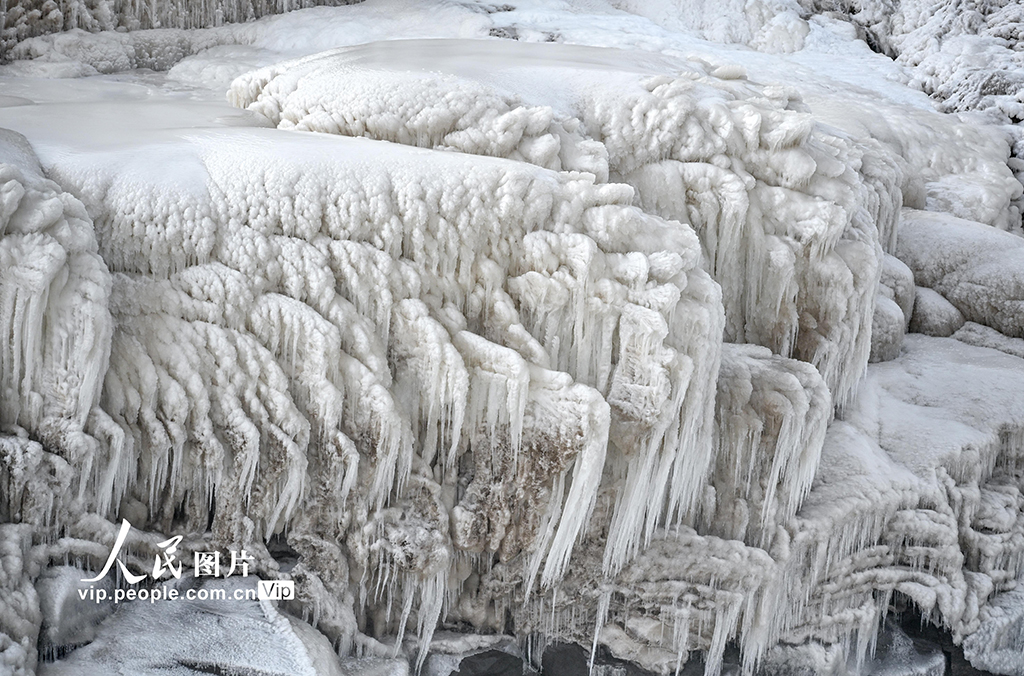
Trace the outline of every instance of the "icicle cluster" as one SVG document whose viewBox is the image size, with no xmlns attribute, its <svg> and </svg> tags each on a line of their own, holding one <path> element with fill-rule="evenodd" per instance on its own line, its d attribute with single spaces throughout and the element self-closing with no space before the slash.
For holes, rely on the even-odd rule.
<svg viewBox="0 0 1024 676">
<path fill-rule="evenodd" d="M 822 130 L 792 92 L 748 84 L 740 73 L 720 69 L 712 75 L 699 63 L 690 63 L 680 77 L 656 76 L 657 62 L 612 52 L 553 44 L 497 43 L 486 50 L 489 68 L 480 70 L 473 43 L 432 40 L 388 48 L 372 45 L 341 49 L 258 70 L 236 80 L 228 96 L 234 104 L 264 115 L 281 128 L 360 136 L 432 148 L 518 159 L 551 168 L 590 171 L 601 181 L 611 178 L 637 187 L 638 203 L 648 212 L 691 225 L 701 238 L 713 276 L 723 288 L 727 340 L 763 344 L 779 354 L 809 361 L 821 371 L 839 406 L 852 395 L 869 351 L 873 301 L 878 278 L 878 241 L 894 246 L 902 177 L 898 166 L 881 150 Z"/>
<path fill-rule="evenodd" d="M 88 507 L 106 515 L 132 513 L 138 527 L 161 531 L 211 532 L 214 541 L 245 544 L 283 533 L 302 558 L 305 581 L 344 601 L 350 584 L 358 585 L 357 615 L 331 609 L 334 639 L 350 641 L 373 608 L 383 611 L 372 631 L 399 634 L 413 621 L 425 648 L 443 610 L 472 572 L 458 557 L 469 555 L 519 566 L 524 587 L 549 586 L 561 578 L 596 499 L 609 448 L 623 458 L 623 515 L 608 556 L 615 566 L 637 550 L 662 519 L 664 501 L 686 514 L 698 503 L 712 451 L 712 391 L 700 386 L 717 372 L 723 322 L 719 289 L 702 269 L 699 242 L 690 229 L 631 208 L 629 186 L 596 186 L 591 175 L 561 174 L 505 160 L 472 163 L 453 153 L 430 157 L 396 146 L 370 155 L 365 140 L 303 138 L 288 159 L 263 142 L 267 132 L 251 131 L 241 138 L 212 135 L 191 140 L 205 180 L 148 183 L 131 167 L 112 165 L 104 175 L 67 173 L 60 177 L 96 211 L 95 234 L 111 275 L 94 254 L 110 297 L 93 318 L 108 329 L 97 341 L 110 353 L 108 369 L 95 359 L 75 359 L 105 375 L 102 391 L 80 393 L 105 423 L 90 430 L 106 461 L 88 486 Z M 52 325 L 10 315 L 6 325 L 28 330 Z M 36 357 L 31 365 L 52 365 L 55 359 Z M 5 283 L 3 292 L 19 298 L 18 288 Z M 59 316 L 64 331 L 78 327 Z M 4 244 L 18 241 L 9 227 Z"/>
</svg>

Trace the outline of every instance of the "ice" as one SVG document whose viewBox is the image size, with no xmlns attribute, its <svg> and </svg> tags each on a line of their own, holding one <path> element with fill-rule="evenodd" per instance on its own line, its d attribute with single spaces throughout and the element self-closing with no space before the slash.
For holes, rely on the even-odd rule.
<svg viewBox="0 0 1024 676">
<path fill-rule="evenodd" d="M 974 666 L 997 673 L 1008 674 L 1016 674 L 1024 672 L 1024 661 L 1021 656 L 1024 645 L 1024 630 L 1022 624 L 1022 594 L 1018 589 L 995 596 L 982 612 L 981 626 L 964 644 L 965 654 Z"/>
<path fill-rule="evenodd" d="M 947 670 L 946 656 L 938 645 L 912 639 L 895 623 L 887 622 L 880 631 L 874 657 L 865 664 L 861 673 L 871 676 L 943 676 Z"/>
<path fill-rule="evenodd" d="M 635 519 L 618 526 L 614 565 L 632 553 L 663 518 L 662 501 L 672 501 L 671 515 L 688 513 L 696 505 L 711 451 L 710 392 L 689 384 L 714 377 L 722 327 L 718 290 L 701 268 L 699 243 L 690 230 L 631 208 L 629 188 L 596 186 L 588 175 L 560 174 L 511 161 L 469 162 L 463 157 L 392 147 L 390 159 L 363 140 L 293 136 L 290 160 L 262 129 L 246 128 L 165 136 L 165 150 L 177 158 L 171 181 L 144 167 L 96 119 L 101 142 L 91 156 L 58 171 L 94 211 L 100 250 L 110 259 L 110 306 L 116 324 L 104 389 L 97 401 L 119 443 L 101 482 L 82 488 L 103 496 L 98 506 L 132 504 L 144 527 L 204 529 L 212 512 L 211 531 L 230 543 L 286 533 L 290 539 L 353 537 L 342 559 L 367 581 L 364 600 L 390 610 L 379 631 L 401 632 L 410 625 L 427 641 L 444 606 L 464 580 L 450 577 L 454 551 L 528 557 L 524 586 L 557 584 L 586 525 L 602 480 L 610 428 L 616 426 L 619 453 L 644 459 L 625 475 L 635 488 L 622 499 Z M 548 297 L 510 283 L 511 296 L 501 288 L 506 279 L 546 279 L 575 290 L 566 313 L 549 316 Z M 332 639 L 351 642 L 353 628 L 339 614 Z M 564 252 L 577 272 L 566 277 L 549 262 Z M 592 324 L 586 308 L 603 305 L 607 318 Z M 299 179 L 311 157 L 318 157 L 321 172 Z M 617 346 L 608 338 L 617 325 L 623 328 Z"/>
<path fill-rule="evenodd" d="M 168 534 L 184 534 L 183 551 L 245 546 L 258 574 L 295 580 L 301 623 L 270 617 L 287 645 L 266 659 L 225 649 L 201 664 L 174 662 L 169 668 L 341 673 L 405 673 L 424 668 L 440 628 L 515 635 L 534 659 L 549 641 L 573 641 L 661 673 L 675 673 L 699 650 L 706 673 L 883 667 L 874 638 L 894 599 L 948 630 L 979 664 L 1001 664 L 989 637 L 1017 635 L 1015 582 L 1021 575 L 1024 376 L 1019 211 L 1012 69 L 971 75 L 1015 28 L 1012 6 L 985 6 L 962 25 L 950 3 L 907 2 L 889 15 L 870 2 L 855 13 L 784 1 L 739 3 L 521 0 L 509 5 L 371 0 L 348 7 L 317 7 L 243 23 L 228 3 L 118 5 L 108 17 L 80 14 L 83 31 L 64 24 L 18 14 L 11 62 L 0 73 L 0 151 L 0 450 L 1 520 L 0 585 L 0 665 L 31 674 L 40 644 L 62 653 L 45 670 L 111 670 L 102 660 L 146 660 L 130 639 L 162 625 L 144 612 L 125 630 L 75 633 L 78 616 L 62 604 L 78 570 L 98 570 L 124 517 L 134 525 L 124 561 L 141 570 Z M 917 86 L 970 115 L 941 115 Z M 258 626 L 246 651 L 268 648 Z M 264 2 L 253 16 L 288 8 Z"/>
<path fill-rule="evenodd" d="M 950 337 L 964 325 L 965 319 L 962 313 L 939 293 L 927 287 L 916 287 L 914 308 L 909 330 L 915 333 L 921 333 L 938 337 Z"/>
<path fill-rule="evenodd" d="M 52 660 L 57 658 L 60 653 L 91 642 L 96 638 L 98 625 L 113 612 L 113 580 L 105 580 L 92 588 L 104 590 L 110 601 L 98 603 L 92 599 L 83 600 L 79 593 L 90 594 L 90 586 L 82 583 L 82 569 L 71 566 L 56 566 L 47 569 L 35 582 L 42 618 L 40 637 L 41 653 Z"/>
<path fill-rule="evenodd" d="M 702 515 L 707 532 L 769 550 L 779 528 L 790 521 L 810 486 L 818 465 L 818 456 L 831 415 L 829 394 L 819 374 L 806 363 L 774 356 L 768 350 L 747 345 L 727 345 L 719 375 L 716 420 L 716 466 L 712 477 L 716 506 Z"/>
<path fill-rule="evenodd" d="M 71 674 L 87 676 L 128 671 L 134 674 L 170 674 L 186 676 L 214 672 L 265 674 L 282 673 L 323 676 L 336 676 L 342 674 L 338 658 L 326 640 L 299 620 L 283 615 L 269 601 L 183 600 L 161 604 L 136 601 L 125 604 L 98 627 L 96 639 L 63 659 L 39 665 L 39 676 Z M 175 585 L 183 595 L 188 588 L 212 590 L 223 589 L 231 598 L 235 590 L 254 589 L 257 581 L 251 577 L 246 581 L 236 575 L 235 579 L 207 581 L 199 585 L 195 579 L 182 580 Z"/>
<path fill-rule="evenodd" d="M 42 617 L 40 612 L 38 596 L 32 583 L 32 577 L 39 574 L 31 555 L 32 528 L 30 524 L 0 523 L 0 666 L 15 676 L 28 676 L 35 673 L 37 658 L 36 642 Z M 6 440 L 0 437 L 0 444 L 6 444 Z"/>
<path fill-rule="evenodd" d="M 898 255 L 913 270 L 916 282 L 943 295 L 969 320 L 990 326 L 1010 336 L 1024 337 L 1024 251 L 1024 238 L 945 214 L 906 210 L 902 217 Z"/>
<path fill-rule="evenodd" d="M 723 287 L 727 340 L 758 343 L 818 365 L 840 404 L 852 393 L 869 349 L 868 334 L 877 251 L 871 239 L 881 236 L 889 243 L 901 197 L 897 190 L 898 170 L 892 166 L 880 186 L 876 175 L 858 175 L 852 164 L 890 162 L 885 156 L 814 127 L 813 118 L 735 74 L 693 62 L 665 63 L 613 50 L 557 45 L 431 40 L 372 44 L 340 49 L 273 66 L 242 76 L 231 85 L 231 102 L 268 118 L 280 128 L 365 137 L 424 147 L 518 159 L 549 168 L 588 171 L 604 182 L 610 175 L 635 187 L 640 206 L 661 216 L 694 225 L 711 260 L 710 272 Z M 824 295 L 837 293 L 856 298 L 839 316 Z M 880 212 L 877 229 L 862 222 L 856 203 Z M 646 76 L 657 67 L 683 71 L 677 78 Z M 400 98 L 407 102 L 399 108 L 390 103 Z"/>
<path fill-rule="evenodd" d="M 82 31 L 113 31 L 118 28 L 134 31 L 151 28 L 184 29 L 218 26 L 227 22 L 244 22 L 266 15 L 320 5 L 345 5 L 353 0 L 259 0 L 252 2 L 233 0 L 226 2 L 187 2 L 183 0 L 172 0 L 168 2 L 147 2 L 143 0 L 62 0 L 58 2 L 33 1 L 5 5 L 0 20 L 0 59 L 15 45 L 31 37 L 54 33 Z M 178 31 L 176 36 L 187 39 L 186 32 Z"/>
<path fill-rule="evenodd" d="M 970 345 L 990 348 L 1023 358 L 1024 358 L 1024 340 L 1007 336 L 989 327 L 971 322 L 966 322 L 951 336 Z"/>
</svg>

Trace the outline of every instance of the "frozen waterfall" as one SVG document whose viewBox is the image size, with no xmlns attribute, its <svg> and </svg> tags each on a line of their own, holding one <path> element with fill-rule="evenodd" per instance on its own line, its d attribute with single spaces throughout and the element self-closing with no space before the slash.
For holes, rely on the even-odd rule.
<svg viewBox="0 0 1024 676">
<path fill-rule="evenodd" d="M 1024 269 L 1020 49 L 1024 18 L 1009 2 L 967 12 L 949 0 L 857 3 L 584 0 L 292 2 L 0 2 L 0 427 L 0 674 L 432 674 L 464 651 L 503 651 L 538 669 L 546 646 L 567 642 L 616 659 L 665 675 L 703 666 L 704 674 L 866 674 L 910 643 L 886 618 L 909 609 L 943 630 L 978 669 L 1024 675 Z M 266 582 L 294 583 L 294 597 L 255 598 L 252 580 L 201 576 L 199 562 L 210 552 Z M 990 67 L 964 61 L 982 45 L 1003 60 Z M 188 572 L 140 583 L 171 563 L 171 551 Z M 152 587 L 166 600 L 150 603 L 125 596 Z"/>
</svg>

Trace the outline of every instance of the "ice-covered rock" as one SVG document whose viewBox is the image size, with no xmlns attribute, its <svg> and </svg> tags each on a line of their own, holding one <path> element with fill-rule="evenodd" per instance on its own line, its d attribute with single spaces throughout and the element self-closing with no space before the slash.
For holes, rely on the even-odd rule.
<svg viewBox="0 0 1024 676">
<path fill-rule="evenodd" d="M 853 392 L 867 358 L 879 253 L 876 241 L 890 242 L 900 201 L 898 168 L 889 166 L 888 182 L 854 167 L 871 164 L 872 172 L 892 161 L 875 149 L 826 132 L 792 98 L 689 62 L 672 65 L 650 56 L 556 44 L 487 43 L 434 40 L 344 48 L 261 69 L 235 80 L 229 96 L 234 104 L 265 116 L 281 128 L 366 137 L 425 147 L 519 159 L 546 167 L 588 171 L 604 182 L 609 175 L 636 187 L 639 204 L 647 211 L 694 226 L 707 252 L 712 275 L 723 287 L 728 340 L 763 344 L 779 354 L 812 362 L 819 368 L 839 404 Z M 850 300 L 841 309 L 826 298 L 838 294 Z M 681 77 L 654 75 L 667 69 L 684 69 Z M 408 103 L 399 108 L 390 103 L 399 97 Z"/>
<path fill-rule="evenodd" d="M 897 256 L 912 269 L 917 284 L 934 290 L 950 301 L 968 320 L 990 326 L 1010 336 L 1024 337 L 1024 238 L 977 223 L 970 222 L 949 215 L 908 209 L 903 212 Z"/>
<path fill-rule="evenodd" d="M 956 339 L 971 345 L 995 349 L 1024 359 L 1024 339 L 1009 337 L 989 327 L 972 322 L 967 322 L 951 336 Z"/>
<path fill-rule="evenodd" d="M 108 307 L 111 280 L 106 265 L 98 254 L 96 237 L 83 204 L 45 177 L 25 137 L 0 129 L 0 327 L 8 338 L 0 349 L 0 428 L 22 427 L 88 475 L 99 448 L 95 436 L 106 426 L 105 416 L 95 407 L 108 361 L 112 323 Z"/>
<path fill-rule="evenodd" d="M 91 160 L 56 171 L 93 208 L 99 248 L 113 270 L 110 298 L 114 330 L 102 392 L 83 397 L 105 424 L 94 444 L 105 453 L 96 477 L 78 477 L 89 508 L 111 516 L 123 505 L 145 518 L 142 529 L 207 528 L 221 541 L 245 543 L 287 530 L 301 558 L 309 602 L 343 604 L 323 617 L 334 639 L 350 646 L 359 621 L 345 605 L 352 571 L 363 602 L 396 612 L 376 630 L 401 634 L 409 621 L 428 638 L 450 594 L 472 573 L 455 555 L 526 559 L 521 587 L 550 586 L 561 577 L 595 503 L 609 453 L 614 456 L 619 508 L 608 539 L 607 566 L 620 568 L 665 521 L 692 517 L 712 455 L 713 392 L 690 383 L 711 382 L 717 372 L 723 322 L 719 288 L 701 268 L 700 244 L 690 229 L 630 207 L 631 188 L 503 160 L 469 161 L 463 156 L 390 146 L 389 151 L 363 140 L 295 136 L 289 159 L 259 129 L 181 139 L 174 178 L 110 153 L 102 177 Z M 17 326 L 78 331 L 78 324 L 24 321 Z M 33 433 L 43 423 L 17 418 Z M 322 170 L 308 173 L 313 157 Z M 8 227 L 5 245 L 18 236 Z"/>
<path fill-rule="evenodd" d="M 113 580 L 109 578 L 91 584 L 83 583 L 83 569 L 71 566 L 55 566 L 46 569 L 35 582 L 42 618 L 39 641 L 41 653 L 52 660 L 77 647 L 91 642 L 95 639 L 98 626 L 114 610 L 113 599 Z M 105 598 L 96 602 L 94 590 L 103 590 Z M 92 595 L 84 600 L 81 594 Z"/>
<path fill-rule="evenodd" d="M 1016 590 L 996 595 L 981 612 L 981 622 L 978 630 L 964 641 L 964 649 L 965 655 L 975 667 L 996 673 L 1017 676 L 1024 673 L 1024 592 Z"/>
<path fill-rule="evenodd" d="M 914 309 L 909 328 L 911 332 L 940 337 L 949 337 L 958 331 L 965 323 L 964 316 L 956 307 L 937 292 L 927 287 L 916 287 Z"/>
<path fill-rule="evenodd" d="M 810 486 L 818 464 L 819 454 L 831 415 L 831 400 L 826 386 L 817 371 L 809 364 L 772 355 L 767 349 L 756 346 L 727 344 L 724 349 L 716 403 L 716 459 L 709 486 L 714 502 L 706 506 L 701 518 L 704 532 L 769 549 L 780 528 L 790 521 Z"/>
<path fill-rule="evenodd" d="M 871 349 L 869 361 L 873 363 L 894 359 L 899 353 L 902 343 L 906 327 L 905 316 L 899 305 L 893 300 L 881 294 L 876 297 L 875 302 L 871 333 Z"/>
<path fill-rule="evenodd" d="M 886 254 L 883 258 L 878 292 L 896 303 L 904 316 L 908 328 L 913 314 L 916 293 L 913 273 L 907 265 L 891 254 Z"/>
</svg>

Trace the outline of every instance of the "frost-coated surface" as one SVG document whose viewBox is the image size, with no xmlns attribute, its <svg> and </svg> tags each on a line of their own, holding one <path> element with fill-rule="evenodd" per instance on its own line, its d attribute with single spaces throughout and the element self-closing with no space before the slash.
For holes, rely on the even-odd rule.
<svg viewBox="0 0 1024 676">
<path fill-rule="evenodd" d="M 868 3 L 829 9 L 782 0 L 737 3 L 527 0 L 506 4 L 372 0 L 347 7 L 318 7 L 236 25 L 231 3 L 199 3 L 189 19 L 175 2 L 83 4 L 133 31 L 55 32 L 23 12 L 0 79 L 0 433 L 0 668 L 16 673 L 203 672 L 371 673 L 421 668 L 438 628 L 515 634 L 535 661 L 548 641 L 573 641 L 672 674 L 698 650 L 712 675 L 735 645 L 745 671 L 837 673 L 863 665 L 892 601 L 949 630 L 976 666 L 1015 675 L 1024 615 L 1017 580 L 1024 571 L 1024 255 L 1012 98 L 969 95 L 982 67 L 935 71 L 931 35 L 989 45 L 1013 17 L 1010 4 L 962 14 L 949 3 L 903 2 L 895 15 Z M 72 609 L 77 571 L 102 567 L 123 517 L 134 525 L 123 560 L 142 571 L 169 535 L 181 534 L 180 553 L 247 548 L 260 576 L 295 580 L 298 599 L 277 611 L 254 605 L 215 619 L 183 606 L 168 617 L 128 603 L 102 623 L 106 608 Z M 240 622 L 234 642 L 196 652 L 154 638 L 162 626 L 208 627 Z M 959 118 L 933 110 L 921 73 L 936 72 L 946 109 L 975 111 Z M 299 6 L 263 2 L 255 15 Z M 210 28 L 136 30 L 153 24 Z"/>
</svg>

